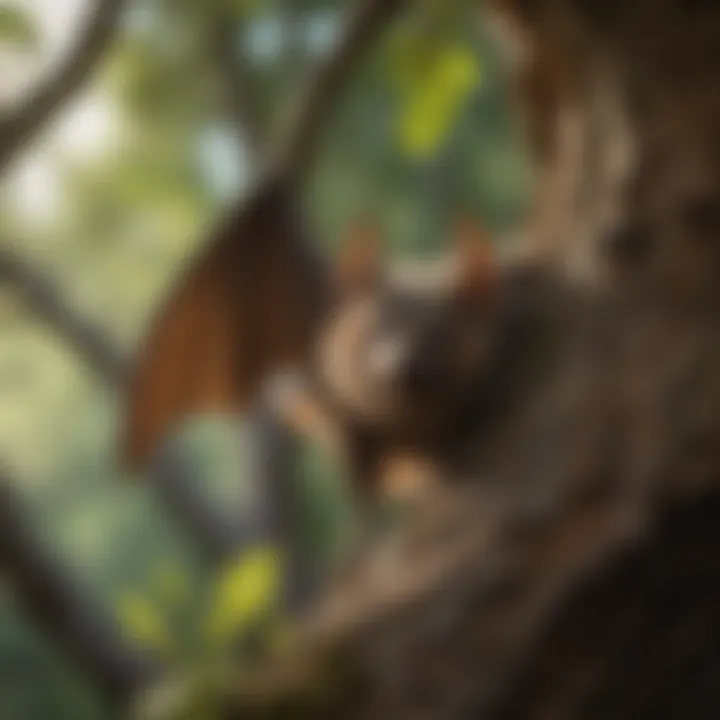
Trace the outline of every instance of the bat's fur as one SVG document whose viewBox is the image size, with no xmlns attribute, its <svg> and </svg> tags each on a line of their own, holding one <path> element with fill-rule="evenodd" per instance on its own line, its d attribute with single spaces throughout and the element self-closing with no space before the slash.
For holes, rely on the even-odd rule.
<svg viewBox="0 0 720 720">
<path fill-rule="evenodd" d="M 490 414 L 496 415 L 518 389 L 532 354 L 524 345 L 533 342 L 531 293 L 537 279 L 532 268 L 519 263 L 503 263 L 484 244 L 464 244 L 442 261 L 418 269 L 407 266 L 379 266 L 377 261 L 356 269 L 356 278 L 341 277 L 332 308 L 320 329 L 314 361 L 306 380 L 276 395 L 281 413 L 300 433 L 324 445 L 331 452 L 341 456 L 362 496 L 406 496 L 435 483 L 461 453 L 461 446 L 470 440 Z"/>
</svg>

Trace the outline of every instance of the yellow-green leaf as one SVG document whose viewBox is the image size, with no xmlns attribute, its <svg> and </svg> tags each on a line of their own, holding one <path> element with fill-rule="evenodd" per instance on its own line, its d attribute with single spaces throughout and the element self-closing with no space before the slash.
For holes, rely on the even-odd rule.
<svg viewBox="0 0 720 720">
<path fill-rule="evenodd" d="M 152 650 L 165 652 L 171 649 L 170 636 L 161 612 L 158 608 L 141 595 L 133 592 L 129 592 L 122 596 L 118 602 L 117 613 L 122 628 L 127 635 L 141 646 Z"/>
<path fill-rule="evenodd" d="M 439 60 L 439 67 L 438 72 L 444 83 L 458 95 L 464 95 L 477 86 L 481 79 L 480 68 L 476 54 L 470 48 L 459 46 L 449 48 L 444 52 Z"/>
<path fill-rule="evenodd" d="M 408 104 L 403 113 L 398 119 L 398 141 L 403 152 L 408 155 L 418 158 L 428 158 L 433 156 L 437 151 L 446 133 L 448 122 L 444 106 L 439 103 L 432 104 L 421 98 L 412 104 Z"/>
<path fill-rule="evenodd" d="M 272 548 L 259 548 L 246 553 L 236 562 L 232 564 L 223 571 L 215 587 L 213 603 L 210 614 L 208 631 L 211 639 L 216 642 L 230 640 L 239 632 L 248 629 L 260 617 L 271 609 L 278 600 L 281 582 L 281 569 L 279 557 Z"/>
<path fill-rule="evenodd" d="M 481 79 L 480 66 L 475 52 L 471 47 L 451 42 L 436 42 L 421 49 L 415 38 L 408 36 L 399 44 L 395 77 L 400 98 L 396 122 L 398 143 L 402 152 L 414 158 L 428 159 L 437 153 L 461 115 Z"/>
</svg>

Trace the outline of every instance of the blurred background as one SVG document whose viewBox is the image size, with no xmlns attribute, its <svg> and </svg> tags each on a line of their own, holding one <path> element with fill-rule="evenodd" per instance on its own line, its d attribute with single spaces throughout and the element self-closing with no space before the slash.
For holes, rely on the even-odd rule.
<svg viewBox="0 0 720 720">
<path fill-rule="evenodd" d="M 217 584 L 218 553 L 209 550 L 152 484 L 132 482 L 118 472 L 113 454 L 119 399 L 112 371 L 101 369 L 131 356 L 155 307 L 224 210 L 239 201 L 282 130 L 289 104 L 309 67 L 331 48 L 343 26 L 347 0 L 132 0 L 121 7 L 117 30 L 100 54 L 89 79 L 54 112 L 40 133 L 1 166 L 0 186 L 0 460 L 33 537 L 78 594 L 143 647 L 156 646 L 195 622 L 205 589 Z M 321 151 L 302 190 L 307 220 L 318 245 L 330 252 L 359 213 L 372 212 L 398 254 L 423 255 L 441 249 L 454 217 L 470 212 L 499 239 L 521 221 L 530 180 L 497 49 L 483 26 L 477 2 L 423 0 L 385 33 L 350 79 L 323 136 Z M 10 572 L 0 586 L 0 718 L 13 720 L 107 718 L 111 708 L 90 678 L 34 623 L 23 617 Z M 74 50 L 95 0 L 0 0 L 0 118 L 9 117 Z M 192 484 L 229 523 L 241 526 L 253 512 L 253 448 L 247 431 L 234 422 L 200 419 L 184 430 L 178 461 Z M 290 508 L 298 542 L 309 564 L 322 569 L 342 542 L 353 509 L 330 467 L 308 448 L 294 448 L 291 459 L 299 489 Z M 169 606 L 190 595 L 183 620 L 169 621 Z"/>
</svg>

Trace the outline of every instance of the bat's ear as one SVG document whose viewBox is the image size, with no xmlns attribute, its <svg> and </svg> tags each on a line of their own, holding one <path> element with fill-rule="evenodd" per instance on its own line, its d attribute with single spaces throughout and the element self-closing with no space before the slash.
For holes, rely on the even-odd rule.
<svg viewBox="0 0 720 720">
<path fill-rule="evenodd" d="M 371 222 L 364 222 L 353 225 L 348 232 L 343 242 L 338 255 L 335 261 L 333 274 L 336 288 L 340 293 L 344 294 L 365 289 L 375 283 L 380 276 L 382 270 L 383 248 L 382 236 L 377 226 Z"/>
<path fill-rule="evenodd" d="M 463 218 L 457 222 L 454 233 L 455 277 L 455 289 L 459 297 L 485 299 L 493 295 L 498 281 L 498 259 L 488 232 L 471 218 Z"/>
</svg>

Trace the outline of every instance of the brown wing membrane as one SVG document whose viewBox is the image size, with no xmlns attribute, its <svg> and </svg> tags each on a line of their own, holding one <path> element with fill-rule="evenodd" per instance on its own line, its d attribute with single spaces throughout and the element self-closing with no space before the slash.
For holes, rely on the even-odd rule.
<svg viewBox="0 0 720 720">
<path fill-rule="evenodd" d="M 204 252 L 190 266 L 183 279 L 159 313 L 140 352 L 127 399 L 121 459 L 126 469 L 141 469 L 173 428 L 192 414 L 211 411 L 241 412 L 254 400 L 264 376 L 275 367 L 302 361 L 312 341 L 313 328 L 324 297 L 325 273 L 319 261 L 305 241 L 300 221 L 295 213 L 290 192 L 275 186 L 260 190 L 224 224 Z"/>
</svg>

